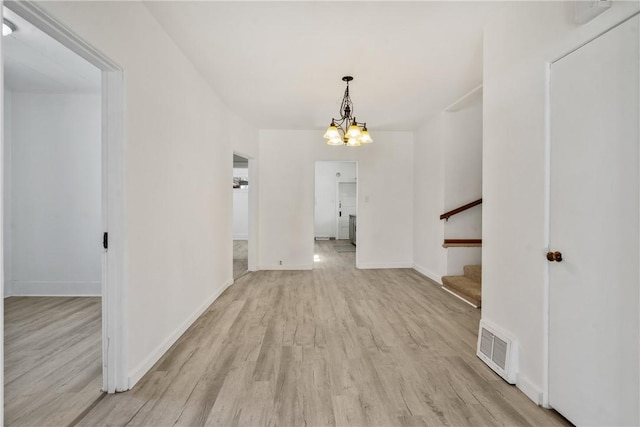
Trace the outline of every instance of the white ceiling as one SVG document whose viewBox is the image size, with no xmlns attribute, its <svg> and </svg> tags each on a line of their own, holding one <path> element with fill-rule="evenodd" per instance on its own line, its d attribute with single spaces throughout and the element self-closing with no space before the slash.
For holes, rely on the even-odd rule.
<svg viewBox="0 0 640 427">
<path fill-rule="evenodd" d="M 17 31 L 3 38 L 4 82 L 6 87 L 15 91 L 49 93 L 99 93 L 101 85 L 101 72 L 95 67 L 5 7 L 3 11 L 4 17 L 16 25 Z"/>
<path fill-rule="evenodd" d="M 338 111 L 344 88 L 341 77 L 348 74 L 356 77 L 350 86 L 357 119 L 366 122 L 371 130 L 412 130 L 428 116 L 440 111 L 482 83 L 482 31 L 484 24 L 507 6 L 503 2 L 201 2 L 180 1 L 176 2 L 145 2 L 146 6 L 230 108 L 259 128 L 284 129 L 320 129 L 326 127 Z"/>
</svg>

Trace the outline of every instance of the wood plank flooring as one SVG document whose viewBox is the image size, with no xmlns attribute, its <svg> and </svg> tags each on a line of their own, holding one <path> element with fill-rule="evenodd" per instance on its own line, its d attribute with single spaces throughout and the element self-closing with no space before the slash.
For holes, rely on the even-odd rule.
<svg viewBox="0 0 640 427">
<path fill-rule="evenodd" d="M 317 262 L 313 271 L 259 271 L 243 276 L 210 307 L 131 391 L 104 397 L 77 422 L 82 426 L 373 426 L 496 426 L 545 426 L 568 425 L 556 412 L 537 407 L 516 388 L 505 383 L 475 356 L 479 311 L 450 295 L 411 269 L 383 270 L 355 270 L 355 253 L 337 253 L 331 241 L 316 243 Z"/>
<path fill-rule="evenodd" d="M 5 351 L 4 384 L 5 399 L 4 406 L 5 425 L 16 426 L 55 426 L 68 425 L 102 394 L 101 349 L 101 298 L 89 297 L 72 298 L 64 297 L 11 297 L 4 300 L 5 319 L 4 328 Z"/>
<path fill-rule="evenodd" d="M 248 240 L 233 240 L 233 278 L 236 279 L 240 277 L 248 272 Z"/>
</svg>

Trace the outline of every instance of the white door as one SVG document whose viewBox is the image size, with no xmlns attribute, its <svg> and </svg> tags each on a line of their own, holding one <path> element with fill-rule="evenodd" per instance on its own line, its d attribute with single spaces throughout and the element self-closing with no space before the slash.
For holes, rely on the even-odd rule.
<svg viewBox="0 0 640 427">
<path fill-rule="evenodd" d="M 551 135 L 550 252 L 561 252 L 562 262 L 550 261 L 549 340 L 549 404 L 576 425 L 639 425 L 639 417 L 639 196 L 639 51 L 638 32 L 639 20 L 637 16 L 554 63 L 551 68 Z"/>
<path fill-rule="evenodd" d="M 356 215 L 356 211 L 357 183 L 338 183 L 338 239 L 349 239 L 349 215 Z"/>
</svg>

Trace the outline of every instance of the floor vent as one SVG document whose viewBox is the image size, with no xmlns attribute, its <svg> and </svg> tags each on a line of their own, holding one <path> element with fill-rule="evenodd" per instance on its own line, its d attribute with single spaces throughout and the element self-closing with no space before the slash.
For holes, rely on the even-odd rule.
<svg viewBox="0 0 640 427">
<path fill-rule="evenodd" d="M 515 384 L 516 378 L 516 348 L 515 341 L 507 335 L 490 325 L 485 321 L 481 319 L 478 340 L 477 356 L 482 360 L 497 373 L 509 383 Z"/>
</svg>

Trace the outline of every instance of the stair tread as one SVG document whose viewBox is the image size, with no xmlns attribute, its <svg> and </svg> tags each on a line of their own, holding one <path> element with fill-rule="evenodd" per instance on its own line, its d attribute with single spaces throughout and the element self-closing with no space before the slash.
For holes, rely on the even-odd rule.
<svg viewBox="0 0 640 427">
<path fill-rule="evenodd" d="M 443 276 L 442 281 L 444 287 L 460 296 L 478 307 L 481 305 L 481 284 L 479 281 L 473 280 L 465 276 Z"/>
</svg>

